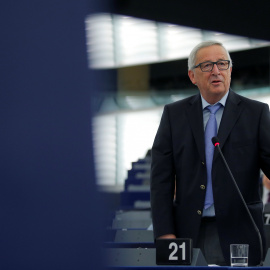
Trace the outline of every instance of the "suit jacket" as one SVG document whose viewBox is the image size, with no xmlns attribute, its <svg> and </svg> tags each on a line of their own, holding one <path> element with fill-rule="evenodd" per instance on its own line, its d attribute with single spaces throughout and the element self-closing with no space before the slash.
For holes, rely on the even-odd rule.
<svg viewBox="0 0 270 270">
<path fill-rule="evenodd" d="M 185 99 L 165 106 L 161 120 L 152 149 L 151 182 L 151 206 L 155 238 L 165 234 L 175 234 L 179 238 L 191 238 L 195 248 L 197 241 L 204 204 L 207 182 L 205 161 L 204 134 L 202 106 L 200 94 Z M 265 256 L 265 241 L 263 227 L 263 206 L 259 192 L 259 182 L 260 168 L 269 178 L 270 174 L 270 117 L 268 105 L 260 102 L 248 99 L 237 94 L 230 90 L 226 103 L 218 132 L 220 147 L 226 159 L 246 203 L 262 237 L 263 251 Z M 240 197 L 217 149 L 215 149 L 212 168 L 212 180 L 216 219 L 221 245 L 226 262 L 230 264 L 230 243 L 244 243 L 249 244 L 249 265 L 256 265 L 260 264 L 260 242 L 258 234 Z M 175 200 L 173 200 L 175 186 L 176 184 Z"/>
</svg>

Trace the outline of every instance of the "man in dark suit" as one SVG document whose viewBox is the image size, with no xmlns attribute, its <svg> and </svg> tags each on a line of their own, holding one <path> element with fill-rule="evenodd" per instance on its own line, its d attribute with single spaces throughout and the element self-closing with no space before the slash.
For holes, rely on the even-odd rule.
<svg viewBox="0 0 270 270">
<path fill-rule="evenodd" d="M 263 229 L 263 206 L 259 191 L 259 184 L 260 168 L 270 178 L 270 118 L 268 105 L 245 98 L 233 92 L 230 88 L 232 62 L 228 52 L 220 42 L 202 42 L 192 50 L 188 61 L 189 69 L 188 74 L 191 82 L 197 86 L 201 93 L 165 106 L 158 131 L 156 135 L 152 149 L 151 188 L 151 203 L 154 234 L 156 238 L 192 238 L 194 247 L 200 248 L 209 264 L 230 265 L 230 244 L 241 243 L 249 244 L 249 265 L 259 265 L 265 255 L 265 239 Z M 220 143 L 220 147 L 226 159 L 255 223 L 253 223 L 223 161 L 219 152 L 215 148 L 211 163 L 206 159 L 206 153 L 210 147 L 205 140 L 205 132 L 210 114 L 210 107 L 219 106 L 215 116 L 216 130 Z M 209 162 L 213 168 L 208 169 Z"/>
</svg>

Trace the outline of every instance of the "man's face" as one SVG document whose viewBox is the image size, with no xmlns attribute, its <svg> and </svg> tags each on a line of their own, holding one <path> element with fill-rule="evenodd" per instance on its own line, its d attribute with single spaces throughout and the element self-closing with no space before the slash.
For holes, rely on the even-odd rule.
<svg viewBox="0 0 270 270">
<path fill-rule="evenodd" d="M 217 66 L 218 65 L 214 65 L 212 71 L 206 72 L 201 71 L 200 67 L 193 69 L 188 72 L 189 77 L 193 84 L 196 84 L 200 91 L 204 99 L 211 104 L 213 104 L 217 102 L 228 92 L 230 85 L 232 68 L 230 67 L 226 70 L 219 70 Z M 196 65 L 203 62 L 208 61 L 215 62 L 219 60 L 229 60 L 227 53 L 224 48 L 218 45 L 214 45 L 200 49 L 197 53 L 196 61 Z"/>
</svg>

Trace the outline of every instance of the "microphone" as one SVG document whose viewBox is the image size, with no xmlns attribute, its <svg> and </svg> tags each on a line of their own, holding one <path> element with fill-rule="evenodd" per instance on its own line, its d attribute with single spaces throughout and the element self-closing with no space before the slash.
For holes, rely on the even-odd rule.
<svg viewBox="0 0 270 270">
<path fill-rule="evenodd" d="M 213 145 L 217 148 L 220 154 L 227 169 L 239 195 L 251 220 L 255 230 L 257 233 L 259 240 L 260 245 L 261 261 L 259 265 L 257 266 L 262 266 L 263 264 L 264 257 L 263 254 L 263 248 L 261 235 L 259 230 L 249 210 L 247 205 L 239 188 L 231 171 L 221 150 L 220 147 L 219 139 L 217 137 L 213 137 L 212 140 Z"/>
</svg>

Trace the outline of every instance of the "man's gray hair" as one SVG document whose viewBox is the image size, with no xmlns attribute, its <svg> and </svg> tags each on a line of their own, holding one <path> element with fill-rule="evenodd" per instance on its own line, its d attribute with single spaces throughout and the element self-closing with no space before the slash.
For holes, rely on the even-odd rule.
<svg viewBox="0 0 270 270">
<path fill-rule="evenodd" d="M 198 45 L 194 47 L 189 56 L 188 61 L 188 70 L 192 70 L 196 63 L 196 59 L 198 51 L 203 48 L 212 46 L 213 45 L 217 45 L 223 47 L 227 53 L 228 57 L 228 60 L 230 60 L 230 67 L 232 67 L 232 61 L 230 55 L 228 51 L 223 45 L 221 42 L 215 41 L 205 41 L 198 44 Z"/>
</svg>

